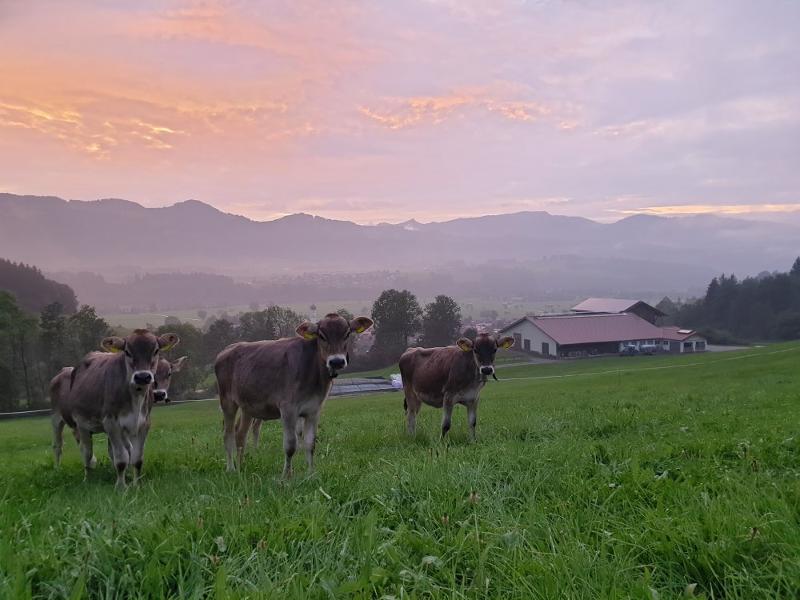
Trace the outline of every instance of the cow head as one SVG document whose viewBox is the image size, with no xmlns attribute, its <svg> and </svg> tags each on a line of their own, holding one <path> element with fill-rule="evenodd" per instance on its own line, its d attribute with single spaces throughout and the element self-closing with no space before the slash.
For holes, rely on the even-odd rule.
<svg viewBox="0 0 800 600">
<path fill-rule="evenodd" d="M 481 377 L 484 380 L 490 376 L 496 379 L 494 363 L 497 349 L 502 348 L 507 349 L 513 346 L 514 342 L 513 337 L 503 337 L 498 339 L 489 334 L 481 333 L 473 341 L 468 338 L 462 337 L 457 341 L 457 345 L 462 351 L 471 353 Z"/>
<path fill-rule="evenodd" d="M 317 323 L 305 322 L 298 326 L 296 331 L 299 336 L 307 340 L 316 340 L 320 357 L 327 370 L 330 377 L 335 378 L 340 370 L 347 366 L 349 359 L 349 346 L 354 334 L 359 334 L 372 327 L 373 321 L 366 317 L 356 317 L 349 322 L 340 315 L 333 313 L 327 315 Z"/>
<path fill-rule="evenodd" d="M 170 403 L 168 392 L 172 375 L 181 370 L 184 364 L 189 359 L 186 355 L 172 362 L 162 358 L 158 362 L 155 374 L 154 387 L 153 392 L 154 402 L 161 402 Z"/>
<path fill-rule="evenodd" d="M 103 339 L 101 346 L 107 352 L 123 353 L 129 383 L 136 393 L 145 393 L 154 380 L 154 376 L 161 351 L 165 351 L 175 346 L 179 341 L 179 337 L 173 333 L 169 333 L 157 336 L 145 329 L 137 329 L 125 338 L 114 336 Z"/>
</svg>

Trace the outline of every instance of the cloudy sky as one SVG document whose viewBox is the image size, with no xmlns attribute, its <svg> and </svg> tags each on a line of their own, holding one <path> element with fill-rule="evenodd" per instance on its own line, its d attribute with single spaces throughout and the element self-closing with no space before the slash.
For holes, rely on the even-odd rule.
<svg viewBox="0 0 800 600">
<path fill-rule="evenodd" d="M 761 217 L 798 216 L 800 207 L 800 3 L 792 0 L 651 2 L 576 0 L 279 1 L 105 0 L 0 0 L 0 191 L 90 199 L 119 196 L 155 207 L 193 198 L 260 220 L 299 211 L 366 223 L 410 219 L 426 220 L 535 209 L 611 221 L 631 213 L 682 214 L 711 211 Z"/>
</svg>

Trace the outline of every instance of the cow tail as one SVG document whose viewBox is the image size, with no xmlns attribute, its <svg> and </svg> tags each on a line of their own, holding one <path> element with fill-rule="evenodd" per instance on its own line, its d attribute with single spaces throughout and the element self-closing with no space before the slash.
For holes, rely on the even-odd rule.
<svg viewBox="0 0 800 600">
<path fill-rule="evenodd" d="M 407 400 L 405 396 L 404 397 L 403 404 L 404 412 L 407 412 L 408 405 L 407 404 Z"/>
</svg>

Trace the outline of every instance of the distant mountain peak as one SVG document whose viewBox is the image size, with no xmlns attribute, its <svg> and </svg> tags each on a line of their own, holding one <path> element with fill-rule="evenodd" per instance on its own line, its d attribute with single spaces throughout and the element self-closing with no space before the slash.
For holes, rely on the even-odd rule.
<svg viewBox="0 0 800 600">
<path fill-rule="evenodd" d="M 211 205 L 195 199 L 188 199 L 188 200 L 177 202 L 166 208 L 174 208 L 184 210 L 189 210 L 198 212 L 203 211 L 212 213 L 221 213 L 223 212 Z"/>
</svg>

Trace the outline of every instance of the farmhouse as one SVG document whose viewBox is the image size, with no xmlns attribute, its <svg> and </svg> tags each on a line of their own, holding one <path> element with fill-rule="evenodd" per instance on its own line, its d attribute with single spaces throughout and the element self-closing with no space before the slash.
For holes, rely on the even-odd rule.
<svg viewBox="0 0 800 600">
<path fill-rule="evenodd" d="M 706 341 L 694 331 L 675 327 L 659 327 L 651 321 L 664 314 L 644 302 L 610 299 L 591 299 L 576 306 L 570 314 L 531 316 L 523 317 L 501 330 L 498 334 L 514 336 L 517 349 L 548 357 L 559 358 L 589 356 L 618 353 L 630 345 L 650 352 L 669 353 L 682 353 L 706 351 Z"/>
</svg>

